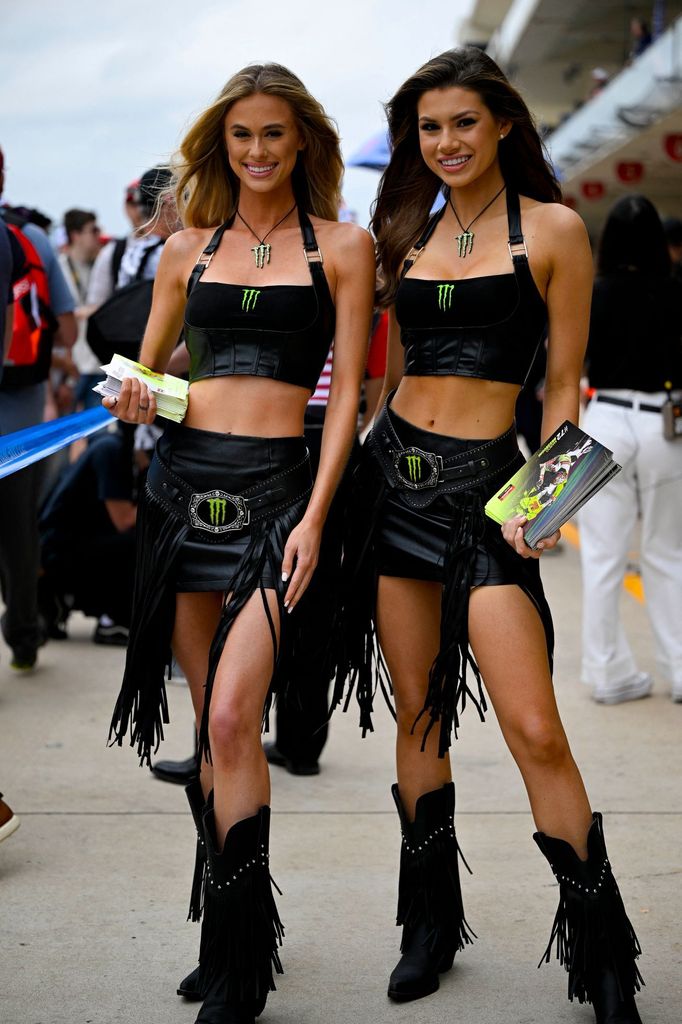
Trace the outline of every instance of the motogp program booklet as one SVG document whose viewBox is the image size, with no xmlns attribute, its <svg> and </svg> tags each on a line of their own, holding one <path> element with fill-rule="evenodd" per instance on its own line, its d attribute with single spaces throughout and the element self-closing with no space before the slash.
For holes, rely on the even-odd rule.
<svg viewBox="0 0 682 1024">
<path fill-rule="evenodd" d="M 95 385 L 93 390 L 104 397 L 119 396 L 123 378 L 134 377 L 145 383 L 154 394 L 157 405 L 157 414 L 178 423 L 182 421 L 187 410 L 189 385 L 187 381 L 169 374 L 163 374 L 153 371 L 139 363 L 125 357 L 115 354 L 109 364 L 100 367 L 107 375 L 106 380 Z"/>
<path fill-rule="evenodd" d="M 486 503 L 485 513 L 500 525 L 516 515 L 524 515 L 528 521 L 524 531 L 525 542 L 532 548 L 536 548 L 538 541 L 551 535 L 564 524 L 622 468 L 613 461 L 613 453 L 569 421 L 565 421 L 552 436 L 504 486 Z"/>
</svg>

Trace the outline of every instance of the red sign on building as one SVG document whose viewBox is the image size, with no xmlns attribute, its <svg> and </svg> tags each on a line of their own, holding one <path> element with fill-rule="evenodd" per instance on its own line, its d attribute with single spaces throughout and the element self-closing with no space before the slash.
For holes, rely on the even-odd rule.
<svg viewBox="0 0 682 1024">
<path fill-rule="evenodd" d="M 602 181 L 584 181 L 581 185 L 581 192 L 585 198 L 593 200 L 602 198 L 605 193 L 605 187 Z"/>
</svg>

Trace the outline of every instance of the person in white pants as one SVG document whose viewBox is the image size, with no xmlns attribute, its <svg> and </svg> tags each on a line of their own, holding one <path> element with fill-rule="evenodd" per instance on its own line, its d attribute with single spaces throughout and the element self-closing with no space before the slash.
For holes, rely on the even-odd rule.
<svg viewBox="0 0 682 1024">
<path fill-rule="evenodd" d="M 623 471 L 586 504 L 580 513 L 581 551 L 583 574 L 583 681 L 593 688 L 595 699 L 608 703 L 648 694 L 652 687 L 651 677 L 639 671 L 622 624 L 619 607 L 630 544 L 637 517 L 641 517 L 640 562 L 647 608 L 655 642 L 657 667 L 671 685 L 673 699 L 682 702 L 682 441 L 667 441 L 662 437 L 661 412 L 648 410 L 659 408 L 667 398 L 664 392 L 649 393 L 610 389 L 596 393 L 583 419 L 584 430 L 612 450 Z M 631 403 L 630 407 L 615 404 L 613 399 Z"/>
<path fill-rule="evenodd" d="M 671 686 L 673 701 L 682 702 L 682 437 L 671 441 L 664 438 L 662 407 L 669 397 L 682 395 L 682 283 L 673 279 L 662 223 L 654 206 L 643 195 L 621 197 L 610 211 L 599 244 L 587 352 L 588 380 L 595 393 L 583 419 L 584 430 L 611 450 L 623 470 L 583 507 L 579 516 L 583 574 L 583 632 L 582 677 L 598 702 L 615 703 L 649 695 L 654 682 L 649 674 L 639 671 L 621 621 L 619 605 L 629 549 L 637 520 L 641 519 L 640 560 L 647 608 L 654 636 L 658 670 Z"/>
</svg>

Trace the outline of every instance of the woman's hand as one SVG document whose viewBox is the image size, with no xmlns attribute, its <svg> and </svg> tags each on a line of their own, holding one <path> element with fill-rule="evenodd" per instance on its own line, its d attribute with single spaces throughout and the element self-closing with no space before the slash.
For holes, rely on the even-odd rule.
<svg viewBox="0 0 682 1024">
<path fill-rule="evenodd" d="M 136 378 L 124 378 L 122 382 L 119 396 L 106 397 L 102 401 L 102 405 L 111 413 L 124 422 L 136 424 L 152 424 L 156 414 L 156 403 L 153 393 L 141 382 Z"/>
<path fill-rule="evenodd" d="M 286 544 L 282 566 L 282 578 L 284 582 L 290 581 L 285 596 L 284 606 L 290 614 L 303 595 L 313 575 L 318 560 L 322 529 L 321 525 L 305 518 L 293 529 Z"/>
<path fill-rule="evenodd" d="M 561 536 L 561 531 L 557 531 L 549 537 L 544 538 L 539 541 L 536 549 L 532 549 L 526 544 L 524 536 L 524 528 L 528 521 L 526 517 L 521 515 L 512 518 L 505 522 L 501 528 L 504 539 L 522 557 L 538 559 L 544 550 L 548 550 L 555 547 Z"/>
</svg>

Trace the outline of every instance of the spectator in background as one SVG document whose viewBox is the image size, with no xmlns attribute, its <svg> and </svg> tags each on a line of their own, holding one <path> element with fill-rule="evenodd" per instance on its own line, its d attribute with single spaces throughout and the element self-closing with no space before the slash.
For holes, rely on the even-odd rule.
<svg viewBox="0 0 682 1024">
<path fill-rule="evenodd" d="M 6 610 L 2 620 L 2 630 L 5 640 L 12 651 L 11 667 L 18 671 L 32 671 L 37 659 L 37 650 L 43 639 L 38 620 L 37 593 L 40 553 L 38 526 L 38 506 L 42 467 L 41 462 L 37 462 L 0 480 L 0 578 Z M 32 246 L 42 265 L 39 272 L 45 275 L 50 304 L 53 343 L 69 348 L 74 344 L 77 332 L 73 300 L 47 235 L 33 223 L 27 222 L 21 228 L 22 233 Z M 43 421 L 46 396 L 46 379 L 28 383 L 14 383 L 6 368 L 0 387 L 0 435 L 39 424 Z M 0 149 L 0 196 L 4 188 L 4 160 Z"/>
<path fill-rule="evenodd" d="M 631 48 L 628 60 L 628 64 L 637 59 L 651 44 L 652 40 L 652 36 L 646 21 L 638 17 L 633 17 L 630 22 Z"/>
<path fill-rule="evenodd" d="M 594 99 L 606 86 L 609 83 L 610 77 L 609 73 L 602 67 L 596 67 L 591 72 L 591 85 L 587 99 Z"/>
<path fill-rule="evenodd" d="M 79 209 L 71 209 L 64 214 L 64 225 L 67 241 L 65 247 L 58 257 L 60 266 L 76 304 L 75 312 L 78 323 L 78 337 L 71 354 L 79 377 L 68 381 L 75 389 L 75 401 L 78 406 L 86 409 L 100 405 L 100 398 L 91 389 L 102 377 L 99 361 L 86 341 L 88 287 L 93 265 L 100 250 L 100 230 L 95 213 Z"/>
<path fill-rule="evenodd" d="M 178 228 L 177 212 L 173 200 L 157 203 L 159 191 L 168 187 L 171 179 L 171 173 L 168 167 L 155 167 L 145 172 L 131 194 L 126 193 L 126 211 L 130 213 L 134 210 L 132 222 L 135 230 L 126 238 L 111 242 L 103 248 L 96 260 L 92 272 L 87 295 L 88 313 L 92 312 L 111 296 L 115 290 L 129 284 L 141 273 L 142 280 L 155 278 L 164 241 Z"/>
<path fill-rule="evenodd" d="M 682 281 L 682 220 L 674 217 L 664 219 L 663 224 L 667 245 L 672 267 L 672 275 L 678 280 Z"/>
<path fill-rule="evenodd" d="M 13 285 L 23 265 L 23 251 L 0 219 L 0 377 L 5 356 L 11 340 L 13 317 Z M 4 801 L 0 793 L 0 841 L 6 839 L 19 827 L 20 819 Z"/>
<path fill-rule="evenodd" d="M 132 597 L 135 545 L 136 495 L 133 450 L 134 428 L 120 423 L 117 430 L 97 437 L 63 476 L 46 503 L 40 518 L 43 574 L 40 583 L 41 614 L 51 635 L 64 628 L 68 611 L 75 609 L 99 619 L 92 638 L 95 643 L 123 646 L 127 643 Z"/>
<path fill-rule="evenodd" d="M 671 278 L 669 257 L 662 225 L 654 206 L 643 196 L 634 195 L 621 198 L 609 213 L 598 248 L 598 274 L 594 287 L 587 354 L 589 385 L 597 390 L 584 417 L 584 429 L 612 450 L 623 470 L 579 512 L 583 579 L 583 681 L 592 688 L 594 699 L 602 703 L 617 703 L 646 696 L 652 689 L 652 677 L 638 669 L 621 623 L 618 605 L 635 521 L 641 517 L 641 565 L 647 607 L 654 636 L 658 667 L 671 685 L 673 701 L 682 702 L 682 442 L 664 439 L 661 409 L 667 398 L 666 385 L 682 397 L 682 283 Z"/>
</svg>

